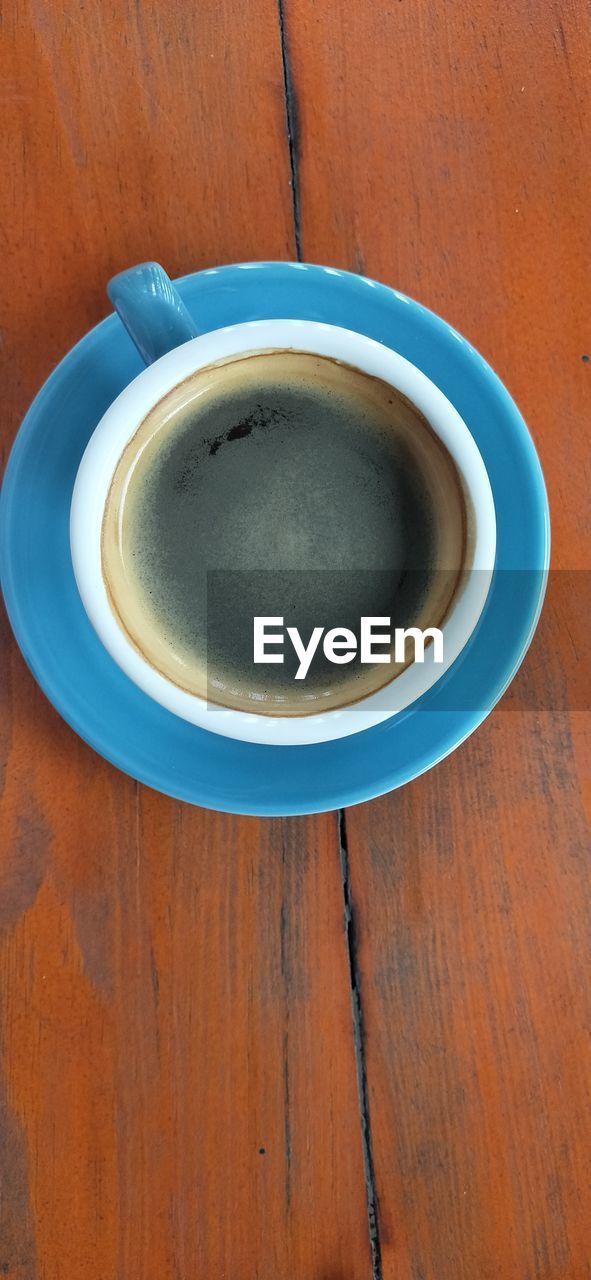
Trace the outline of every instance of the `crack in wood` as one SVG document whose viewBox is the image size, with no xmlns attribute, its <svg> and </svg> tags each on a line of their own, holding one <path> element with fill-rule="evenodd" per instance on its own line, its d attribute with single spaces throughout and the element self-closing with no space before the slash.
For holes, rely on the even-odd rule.
<svg viewBox="0 0 591 1280">
<path fill-rule="evenodd" d="M 285 24 L 284 0 L 277 0 L 283 75 L 286 127 L 289 157 L 295 249 L 296 260 L 302 262 L 300 205 L 299 176 L 298 172 L 299 156 L 299 139 L 297 102 L 291 70 Z"/>
<path fill-rule="evenodd" d="M 291 990 L 291 965 L 287 950 L 287 913 L 286 896 L 287 892 L 286 877 L 286 832 L 285 823 L 282 823 L 281 853 L 282 857 L 282 897 L 279 926 L 280 940 L 280 964 L 285 1004 L 285 1024 L 283 1036 L 283 1126 L 285 1171 L 284 1172 L 284 1191 L 286 1212 L 289 1216 L 291 1208 L 291 1159 L 292 1155 L 290 1105 L 289 1047 Z"/>
<path fill-rule="evenodd" d="M 343 894 L 345 931 L 347 946 L 352 1009 L 353 1031 L 360 1118 L 363 1161 L 366 1192 L 369 1239 L 373 1280 L 382 1280 L 382 1268 L 377 1195 L 376 1191 L 365 1057 L 363 1020 L 354 909 L 350 879 L 345 810 L 338 810 L 338 838 Z"/>
<path fill-rule="evenodd" d="M 347 946 L 358 1095 L 371 1263 L 373 1280 L 382 1280 L 382 1266 L 369 1111 L 363 1033 L 363 1025 L 353 908 L 349 872 L 345 812 L 341 809 L 338 813 L 339 852 L 344 906 L 345 931 Z M 289 157 L 296 261 L 302 261 L 300 192 L 299 187 L 299 140 L 297 99 L 291 69 L 286 32 L 284 0 L 277 0 L 283 74 L 286 127 Z M 286 1165 L 286 1197 L 289 1208 L 289 1182 L 291 1146 L 289 1126 L 288 1028 L 285 1034 L 283 1050 L 284 1068 L 285 1133 Z M 282 939 L 282 970 L 284 944 Z"/>
</svg>

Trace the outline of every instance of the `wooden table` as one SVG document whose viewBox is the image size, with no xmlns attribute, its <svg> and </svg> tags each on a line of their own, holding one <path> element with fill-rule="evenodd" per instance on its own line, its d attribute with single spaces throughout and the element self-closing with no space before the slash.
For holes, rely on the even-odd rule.
<svg viewBox="0 0 591 1280">
<path fill-rule="evenodd" d="M 589 649 L 580 594 L 589 565 L 589 211 L 590 33 L 583 0 L 470 0 L 151 0 L 13 0 L 3 27 L 3 445 L 7 451 L 30 397 L 71 344 L 108 311 L 104 282 L 114 271 L 144 258 L 158 258 L 173 275 L 220 262 L 295 257 L 351 268 L 392 283 L 442 314 L 480 348 L 509 386 L 531 426 L 546 471 L 553 514 L 555 574 L 539 637 L 510 697 L 456 755 L 401 792 L 340 815 L 268 821 L 227 818 L 172 802 L 114 771 L 72 734 L 37 689 L 6 629 L 3 677 L 5 756 L 0 894 L 0 1274 L 14 1280 L 352 1280 L 550 1280 L 591 1277 L 591 934 Z"/>
</svg>

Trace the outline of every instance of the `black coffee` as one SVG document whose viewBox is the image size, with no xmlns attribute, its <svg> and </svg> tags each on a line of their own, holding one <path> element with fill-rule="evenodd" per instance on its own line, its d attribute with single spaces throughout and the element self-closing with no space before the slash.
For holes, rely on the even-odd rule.
<svg viewBox="0 0 591 1280">
<path fill-rule="evenodd" d="M 361 616 L 391 616 L 393 626 L 440 625 L 449 606 L 464 558 L 464 499 L 454 463 L 419 412 L 388 385 L 328 358 L 293 352 L 263 352 L 199 371 L 161 401 L 139 428 L 119 462 L 108 499 L 103 528 L 103 568 L 113 608 L 134 643 L 152 665 L 181 687 L 227 705 L 275 714 L 303 714 L 354 700 L 387 682 L 396 671 L 388 666 L 331 665 L 319 651 L 304 683 L 293 682 L 298 661 L 290 644 L 284 647 L 284 664 L 253 665 L 253 617 L 280 616 L 307 640 L 314 627 L 346 627 L 358 634 Z"/>
</svg>

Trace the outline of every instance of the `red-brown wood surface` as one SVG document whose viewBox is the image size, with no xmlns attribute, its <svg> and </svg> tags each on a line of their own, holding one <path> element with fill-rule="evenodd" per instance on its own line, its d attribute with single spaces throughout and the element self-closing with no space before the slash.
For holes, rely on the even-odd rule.
<svg viewBox="0 0 591 1280">
<path fill-rule="evenodd" d="M 336 817 L 267 823 L 217 817 L 147 792 L 100 760 L 59 720 L 35 685 L 5 628 L 2 680 L 5 751 L 0 890 L 0 1273 L 16 1280 L 287 1276 L 366 1279 L 371 1274 Z M 2 73 L 4 274 L 3 446 L 6 451 L 28 402 L 57 359 L 108 307 L 103 287 L 111 271 L 147 257 L 161 258 L 173 275 L 228 259 L 293 257 L 294 242 L 280 29 L 272 0 L 238 3 L 78 5 L 17 4 L 5 18 Z"/>
<path fill-rule="evenodd" d="M 5 759 L 0 866 L 0 1272 L 14 1280 L 121 1280 L 130 1276 L 343 1280 L 386 1280 L 577 1280 L 591 1274 L 590 852 L 589 644 L 582 623 L 589 541 L 589 317 L 586 261 L 591 187 L 588 156 L 590 38 L 585 7 L 568 0 L 498 5 L 322 0 L 223 0 L 39 4 L 17 0 L 2 27 L 2 447 L 6 453 L 27 403 L 57 360 L 107 308 L 103 283 L 115 269 L 152 256 L 175 274 L 224 261 L 295 256 L 362 270 L 395 285 L 443 314 L 490 358 L 521 406 L 539 446 L 552 504 L 556 576 L 538 640 L 510 699 L 456 755 L 398 794 L 348 812 L 339 832 L 335 815 L 260 823 L 199 812 L 139 787 L 99 759 L 62 723 L 34 684 L 5 626 L 2 677 Z"/>
<path fill-rule="evenodd" d="M 435 3 L 349 4 L 344 0 L 301 0 L 291 6 L 287 32 L 298 104 L 301 231 L 304 257 L 359 269 L 395 285 L 440 312 L 481 349 L 507 383 L 530 424 L 544 464 L 552 509 L 555 572 L 539 637 L 510 698 L 458 754 L 398 794 L 348 813 L 346 827 L 365 1044 L 365 1063 L 382 1269 L 385 1280 L 576 1279 L 591 1274 L 591 988 L 588 982 L 591 892 L 591 804 L 589 586 L 590 485 L 589 412 L 590 281 L 586 246 L 591 189 L 588 148 L 591 39 L 585 6 L 562 3 L 497 5 L 485 0 L 467 5 Z"/>
</svg>

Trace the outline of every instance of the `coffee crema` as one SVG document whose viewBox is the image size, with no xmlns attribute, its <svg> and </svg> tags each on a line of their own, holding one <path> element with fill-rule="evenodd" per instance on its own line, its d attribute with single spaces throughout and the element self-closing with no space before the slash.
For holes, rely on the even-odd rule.
<svg viewBox="0 0 591 1280">
<path fill-rule="evenodd" d="M 391 681 L 407 663 L 369 666 L 316 664 L 302 684 L 294 684 L 295 663 L 255 665 L 253 658 L 253 616 L 278 616 L 307 636 L 314 626 L 358 628 L 361 616 L 389 616 L 393 626 L 440 627 L 446 618 L 467 563 L 471 524 L 462 483 L 451 456 L 418 409 L 389 384 L 331 358 L 282 349 L 237 356 L 196 372 L 162 398 L 139 426 L 117 463 L 105 508 L 101 539 L 102 570 L 113 613 L 136 649 L 151 666 L 180 688 L 223 706 L 271 715 L 305 715 L 356 702 Z"/>
</svg>

